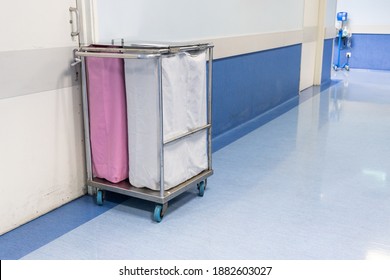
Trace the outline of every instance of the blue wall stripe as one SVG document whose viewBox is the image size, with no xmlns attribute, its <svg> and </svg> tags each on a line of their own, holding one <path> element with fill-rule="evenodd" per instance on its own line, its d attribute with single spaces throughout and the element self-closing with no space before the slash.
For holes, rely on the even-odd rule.
<svg viewBox="0 0 390 280">
<path fill-rule="evenodd" d="M 213 68 L 213 138 L 216 142 L 213 151 L 226 145 L 234 141 L 239 136 L 250 131 L 250 127 L 254 128 L 255 123 L 259 124 L 263 122 L 258 120 L 252 121 L 272 109 L 298 96 L 299 92 L 300 67 L 301 57 L 301 44 L 264 51 L 216 60 L 215 60 Z M 251 121 L 253 122 L 245 126 L 244 124 Z M 237 129 L 244 129 L 239 133 Z M 291 104 L 287 103 L 287 109 Z M 265 115 L 265 119 L 269 118 Z"/>
<path fill-rule="evenodd" d="M 327 84 L 331 82 L 331 71 L 332 63 L 333 43 L 333 39 L 328 39 L 324 40 L 323 54 L 322 63 L 322 67 L 321 84 Z"/>
<path fill-rule="evenodd" d="M 224 133 L 213 138 L 212 147 L 213 153 L 219 150 L 247 134 L 261 126 L 269 122 L 299 105 L 300 101 L 299 96 L 297 96 L 275 107 L 253 119 L 238 126 Z"/>
<path fill-rule="evenodd" d="M 346 63 L 346 53 L 351 52 L 351 57 L 349 62 L 350 68 L 368 69 L 375 70 L 390 70 L 390 54 L 389 50 L 390 46 L 390 34 L 352 34 L 351 41 L 351 48 L 349 49 L 346 48 L 341 50 L 341 64 Z M 335 39 L 334 56 L 334 61 L 337 61 L 337 42 L 338 38 Z"/>
</svg>

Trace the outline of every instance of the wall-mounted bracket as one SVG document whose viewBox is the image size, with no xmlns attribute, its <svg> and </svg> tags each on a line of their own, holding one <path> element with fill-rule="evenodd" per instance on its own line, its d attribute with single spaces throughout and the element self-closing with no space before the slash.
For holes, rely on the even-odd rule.
<svg viewBox="0 0 390 280">
<path fill-rule="evenodd" d="M 72 26 L 72 30 L 71 35 L 73 37 L 78 36 L 80 33 L 79 27 L 80 19 L 80 15 L 78 9 L 74 7 L 70 7 L 69 9 L 70 13 L 70 21 L 69 21 Z M 72 14 L 76 15 L 75 16 L 75 21 L 73 18 Z"/>
</svg>

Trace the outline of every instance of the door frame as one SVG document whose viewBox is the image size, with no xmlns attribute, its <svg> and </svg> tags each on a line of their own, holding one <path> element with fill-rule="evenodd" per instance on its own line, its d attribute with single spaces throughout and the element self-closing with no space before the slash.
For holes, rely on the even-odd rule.
<svg viewBox="0 0 390 280">
<path fill-rule="evenodd" d="M 97 5 L 97 0 L 77 0 L 77 7 L 79 11 L 80 15 L 80 37 L 79 35 L 80 46 L 85 46 L 99 42 L 98 34 Z"/>
<path fill-rule="evenodd" d="M 313 9 L 308 9 L 308 5 L 313 3 L 312 0 L 304 0 L 303 27 L 301 62 L 300 92 L 301 91 L 313 85 L 320 85 L 321 82 L 323 51 L 325 36 L 325 28 L 326 8 L 327 0 L 318 0 L 318 8 L 316 16 L 317 17 L 315 25 L 305 25 L 305 19 L 313 15 L 308 14 L 313 12 Z M 301 69 L 307 66 L 308 64 L 310 68 L 310 77 L 306 76 L 305 77 L 301 75 L 306 73 Z M 307 83 L 307 79 L 311 79 L 309 83 Z M 306 84 L 301 84 L 304 80 Z M 315 46 L 309 46 L 315 44 Z M 309 64 L 307 63 L 309 58 Z"/>
</svg>

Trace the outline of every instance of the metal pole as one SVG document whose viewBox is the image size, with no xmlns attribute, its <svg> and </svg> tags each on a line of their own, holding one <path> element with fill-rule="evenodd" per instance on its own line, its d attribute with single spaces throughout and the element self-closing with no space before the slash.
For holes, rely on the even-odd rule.
<svg viewBox="0 0 390 280">
<path fill-rule="evenodd" d="M 338 54 L 337 67 L 340 67 L 340 58 L 341 46 L 342 36 L 343 30 L 342 32 L 343 23 L 340 29 L 338 35 L 339 36 L 338 40 L 339 38 L 338 43 Z"/>
<path fill-rule="evenodd" d="M 162 57 L 159 57 L 157 61 L 158 61 L 158 85 L 159 103 L 159 107 L 160 133 L 160 197 L 164 197 L 164 137 L 163 116 L 163 100 L 162 79 Z"/>
<path fill-rule="evenodd" d="M 208 123 L 210 126 L 208 130 L 208 169 L 212 171 L 212 146 L 211 142 L 212 136 L 212 89 L 212 73 L 213 53 L 213 46 L 210 46 L 209 51 L 208 72 L 208 115 L 207 119 Z"/>
<path fill-rule="evenodd" d="M 89 114 L 88 96 L 87 91 L 86 66 L 86 62 L 84 57 L 82 57 L 81 69 L 82 75 L 82 96 L 83 112 L 84 130 L 85 152 L 86 158 L 87 180 L 91 181 L 93 176 L 92 173 L 92 162 L 90 137 Z"/>
<path fill-rule="evenodd" d="M 177 141 L 194 134 L 206 129 L 209 129 L 211 125 L 209 124 L 208 124 L 201 127 L 196 128 L 180 135 L 178 136 L 173 137 L 165 141 L 164 140 L 164 145 L 170 144 L 171 143 Z"/>
</svg>

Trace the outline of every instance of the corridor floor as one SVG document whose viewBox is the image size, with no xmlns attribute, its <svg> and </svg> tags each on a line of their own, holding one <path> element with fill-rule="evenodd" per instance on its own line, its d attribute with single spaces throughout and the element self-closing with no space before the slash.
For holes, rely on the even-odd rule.
<svg viewBox="0 0 390 280">
<path fill-rule="evenodd" d="M 351 72 L 340 71 L 333 74 L 333 78 L 339 82 L 316 94 L 306 91 L 302 93 L 299 105 L 213 154 L 213 167 L 215 174 L 209 178 L 204 197 L 198 197 L 196 191 L 189 191 L 171 202 L 168 211 L 162 222 L 158 224 L 152 221 L 153 204 L 133 198 L 123 198 L 118 202 L 108 202 L 109 207 L 99 210 L 90 197 L 84 197 L 66 206 L 74 217 L 89 215 L 85 220 L 42 242 L 43 236 L 50 236 L 50 232 L 73 219 L 63 219 L 60 213 L 61 208 L 49 214 L 52 218 L 42 217 L 0 237 L 0 259 L 7 259 L 171 259 L 244 259 L 295 260 L 390 259 L 390 72 L 351 69 Z M 72 210 L 72 204 L 77 206 Z"/>
</svg>

